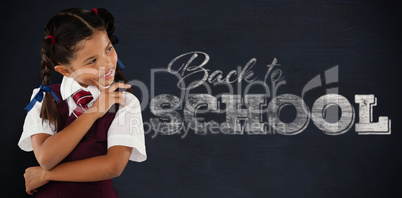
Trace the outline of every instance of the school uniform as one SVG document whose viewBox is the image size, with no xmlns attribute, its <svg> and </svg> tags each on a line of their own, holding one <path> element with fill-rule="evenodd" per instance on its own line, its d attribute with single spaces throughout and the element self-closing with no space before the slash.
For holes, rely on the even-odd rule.
<svg viewBox="0 0 402 198">
<path fill-rule="evenodd" d="M 109 147 L 116 146 L 125 146 L 133 148 L 130 158 L 131 161 L 141 162 L 146 160 L 146 156 L 144 134 L 140 103 L 136 97 L 130 93 L 123 92 L 125 99 L 126 107 L 115 105 L 102 117 L 97 120 L 91 127 L 76 147 L 61 163 L 79 160 L 106 154 Z M 82 197 L 113 198 L 118 197 L 112 186 L 112 179 L 108 180 L 93 182 L 65 182 L 51 181 L 47 184 L 39 188 L 36 197 L 41 198 L 64 198 L 73 197 L 77 198 Z M 89 102 L 88 107 L 92 105 L 100 95 L 100 91 L 95 86 L 81 87 L 74 79 L 70 78 L 64 77 L 61 84 L 51 85 L 52 89 L 60 100 L 57 105 L 61 120 L 60 126 L 62 130 L 76 119 L 72 114 L 77 105 L 72 98 L 72 94 L 81 89 L 88 91 L 92 94 L 93 100 Z M 25 119 L 23 130 L 18 146 L 25 151 L 32 151 L 31 135 L 42 133 L 53 135 L 57 132 L 52 124 L 47 120 L 41 121 L 40 114 L 42 103 L 38 101 L 28 113 Z M 40 89 L 34 89 L 31 100 Z"/>
</svg>

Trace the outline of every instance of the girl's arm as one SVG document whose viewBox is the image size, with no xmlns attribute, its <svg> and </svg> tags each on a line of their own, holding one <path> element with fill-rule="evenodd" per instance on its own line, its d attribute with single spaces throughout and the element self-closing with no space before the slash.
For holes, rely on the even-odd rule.
<svg viewBox="0 0 402 198">
<path fill-rule="evenodd" d="M 36 159 L 42 168 L 46 170 L 50 170 L 64 159 L 76 146 L 96 120 L 104 115 L 113 104 L 118 103 L 124 106 L 125 104 L 123 95 L 119 92 L 114 92 L 118 88 L 127 88 L 131 86 L 120 83 L 114 83 L 112 86 L 102 91 L 100 95 L 93 105 L 84 113 L 75 120 L 68 126 L 54 135 L 50 135 L 41 133 L 32 136 L 31 139 L 32 145 Z"/>
<path fill-rule="evenodd" d="M 107 154 L 90 158 L 70 162 L 62 163 L 50 170 L 46 170 L 40 167 L 31 167 L 27 169 L 24 175 L 26 183 L 26 189 L 27 193 L 32 195 L 34 190 L 50 181 L 52 181 L 88 182 L 99 181 L 118 177 L 123 171 L 128 161 L 131 154 L 132 148 L 123 146 L 114 146 L 109 148 Z"/>
<path fill-rule="evenodd" d="M 88 114 L 84 113 L 75 120 L 68 126 L 59 132 L 54 135 L 52 135 L 41 133 L 33 135 L 31 138 L 32 145 L 36 159 L 42 168 L 48 170 L 52 168 L 60 162 L 73 150 L 95 121 L 97 118 L 92 114 Z"/>
</svg>

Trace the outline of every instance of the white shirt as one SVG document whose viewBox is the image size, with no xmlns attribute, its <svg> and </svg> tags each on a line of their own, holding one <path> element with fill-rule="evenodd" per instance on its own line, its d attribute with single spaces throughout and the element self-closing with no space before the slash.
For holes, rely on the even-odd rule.
<svg viewBox="0 0 402 198">
<path fill-rule="evenodd" d="M 107 147 L 109 148 L 117 145 L 131 147 L 133 148 L 130 158 L 131 161 L 141 162 L 147 159 L 145 147 L 144 133 L 140 102 L 133 94 L 127 92 L 123 92 L 125 99 L 125 107 L 120 106 L 109 128 L 107 136 Z M 42 102 L 37 102 L 27 114 L 24 123 L 22 134 L 18 143 L 18 146 L 25 151 L 33 151 L 31 140 L 31 136 L 35 134 L 42 133 L 53 135 L 57 132 L 47 119 L 42 122 L 40 114 Z M 72 78 L 63 77 L 60 89 L 62 100 L 66 100 L 69 108 L 69 116 L 77 106 L 72 97 L 72 94 L 78 90 L 82 89 L 90 92 L 94 98 L 88 105 L 90 108 L 99 96 L 100 92 L 96 86 L 88 86 L 87 88 L 83 87 Z M 39 90 L 39 88 L 35 88 L 30 100 L 34 97 Z"/>
</svg>

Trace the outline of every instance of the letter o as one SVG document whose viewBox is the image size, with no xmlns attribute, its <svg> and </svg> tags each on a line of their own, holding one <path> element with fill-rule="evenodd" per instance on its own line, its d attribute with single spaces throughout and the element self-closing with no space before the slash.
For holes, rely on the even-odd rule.
<svg viewBox="0 0 402 198">
<path fill-rule="evenodd" d="M 302 132 L 308 125 L 309 121 L 309 109 L 301 98 L 295 95 L 291 94 L 283 94 L 276 97 L 271 100 L 268 106 L 268 117 L 270 125 L 279 133 L 285 135 L 295 135 Z M 289 105 L 293 105 L 296 109 L 297 114 L 295 120 L 290 123 L 285 123 L 280 120 L 278 116 L 282 108 Z"/>
<path fill-rule="evenodd" d="M 312 119 L 314 124 L 327 135 L 339 135 L 347 132 L 352 126 L 354 122 L 355 116 L 354 109 L 349 102 L 344 96 L 336 94 L 329 94 L 322 96 L 315 101 L 313 105 L 311 115 L 312 113 Z M 324 118 L 324 113 L 326 109 L 332 105 L 336 105 L 340 107 L 342 114 L 340 118 L 337 122 L 333 123 L 327 122 Z"/>
</svg>

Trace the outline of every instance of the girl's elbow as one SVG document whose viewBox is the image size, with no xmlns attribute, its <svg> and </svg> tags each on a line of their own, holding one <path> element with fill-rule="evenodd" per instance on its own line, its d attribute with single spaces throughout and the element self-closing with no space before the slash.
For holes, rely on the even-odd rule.
<svg viewBox="0 0 402 198">
<path fill-rule="evenodd" d="M 128 147 L 121 146 L 117 146 L 115 147 L 111 147 L 108 151 L 107 155 L 106 156 L 110 166 L 109 167 L 109 171 L 110 169 L 113 178 L 116 177 L 120 176 L 123 172 L 128 162 L 129 158 L 130 157 L 132 148 Z"/>
<path fill-rule="evenodd" d="M 111 175 L 113 178 L 118 177 L 122 174 L 125 168 L 125 165 L 127 164 L 115 163 L 111 163 L 111 165 L 110 169 Z"/>
<path fill-rule="evenodd" d="M 51 170 L 54 166 L 49 163 L 39 163 L 40 167 L 45 170 Z"/>
<path fill-rule="evenodd" d="M 53 162 L 45 157 L 41 156 L 42 157 L 37 157 L 37 160 L 41 168 L 45 170 L 49 170 L 53 168 L 56 164 L 52 163 Z"/>
</svg>

